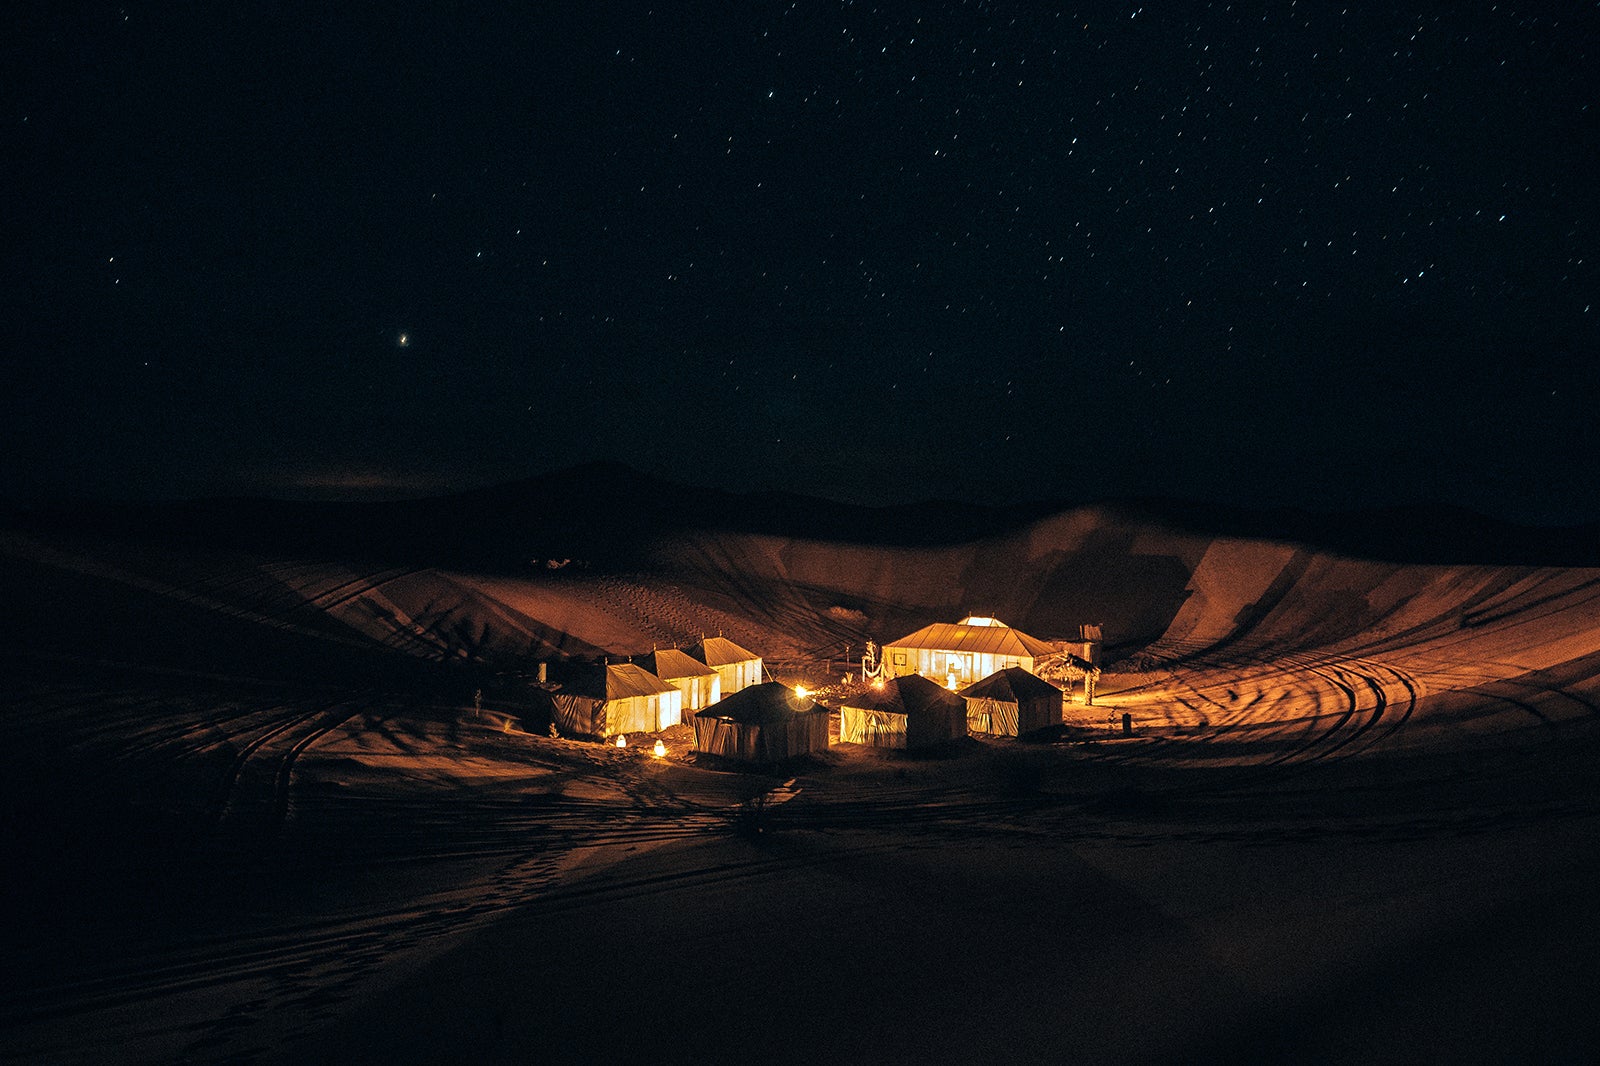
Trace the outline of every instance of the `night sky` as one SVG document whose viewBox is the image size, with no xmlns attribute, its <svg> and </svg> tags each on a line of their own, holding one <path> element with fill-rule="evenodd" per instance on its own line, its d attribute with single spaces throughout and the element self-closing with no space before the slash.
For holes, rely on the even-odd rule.
<svg viewBox="0 0 1600 1066">
<path fill-rule="evenodd" d="M 1600 519 L 1600 260 L 1600 4 L 1586 3 L 1390 5 L 1289 2 L 1190 5 L 981 3 L 510 4 L 467 16 L 444 4 L 125 3 L 9 5 L 0 42 L 1 495 L 155 497 L 234 493 L 356 498 L 462 489 L 606 457 L 700 485 L 797 490 L 851 500 L 1090 498 L 1136 495 L 1320 508 L 1440 502 L 1539 523 Z"/>
</svg>

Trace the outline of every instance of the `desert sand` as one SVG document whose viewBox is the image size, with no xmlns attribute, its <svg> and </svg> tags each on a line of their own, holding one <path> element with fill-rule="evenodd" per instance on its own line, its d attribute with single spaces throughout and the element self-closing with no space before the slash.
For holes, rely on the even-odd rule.
<svg viewBox="0 0 1600 1066">
<path fill-rule="evenodd" d="M 749 532 L 675 530 L 622 566 L 462 568 L 75 533 L 0 532 L 8 837 L 7 982 L 0 999 L 0 1053 L 15 1062 L 1105 1061 L 1110 1062 L 1592 1061 L 1600 1052 L 1592 1014 L 1600 871 L 1600 569 L 1372 561 L 1283 541 L 1183 532 L 1095 507 L 1051 516 L 982 538 L 908 546 Z M 533 659 L 644 652 L 719 631 L 764 655 L 780 681 L 835 682 L 864 645 L 970 612 L 994 615 L 1047 640 L 1103 624 L 1109 660 L 1094 707 L 1072 704 L 1059 731 L 1028 741 L 975 738 L 936 754 L 895 756 L 850 745 L 768 773 L 737 772 L 695 758 L 685 727 L 667 731 L 668 757 L 550 736 L 528 691 Z"/>
</svg>

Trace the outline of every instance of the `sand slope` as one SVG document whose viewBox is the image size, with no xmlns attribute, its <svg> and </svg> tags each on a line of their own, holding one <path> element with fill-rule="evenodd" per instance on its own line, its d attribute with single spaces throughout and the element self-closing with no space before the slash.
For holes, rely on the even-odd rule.
<svg viewBox="0 0 1600 1066">
<path fill-rule="evenodd" d="M 0 700 L 11 759 L 3 782 L 7 852 L 33 875 L 7 886 L 13 988 L 0 996 L 0 1052 L 17 1061 L 1043 1061 L 1384 1061 L 1590 1058 L 1600 816 L 1600 570 L 1372 562 L 1276 541 L 1179 533 L 1109 509 L 1085 509 L 968 542 L 883 547 L 757 532 L 674 532 L 623 567 L 474 570 L 79 537 L 0 533 L 1 633 L 10 682 Z M 935 759 L 890 758 L 849 745 L 771 778 L 697 764 L 674 734 L 669 760 L 527 733 L 515 678 L 534 658 L 629 653 L 722 631 L 790 672 L 842 667 L 844 650 L 968 612 L 992 613 L 1048 639 L 1102 623 L 1115 656 L 1095 708 L 1076 706 L 1053 743 L 971 741 Z M 776 788 L 754 838 L 740 802 Z"/>
</svg>

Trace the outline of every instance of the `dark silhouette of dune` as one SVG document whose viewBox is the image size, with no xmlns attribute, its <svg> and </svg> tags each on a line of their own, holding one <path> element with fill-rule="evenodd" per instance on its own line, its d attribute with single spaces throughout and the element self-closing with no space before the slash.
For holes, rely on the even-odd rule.
<svg viewBox="0 0 1600 1066">
<path fill-rule="evenodd" d="M 256 498 L 231 498 L 143 503 L 106 502 L 51 505 L 10 511 L 10 524 L 52 535 L 85 534 L 172 541 L 293 555 L 358 555 L 364 558 L 520 570 L 531 560 L 578 559 L 602 566 L 633 566 L 661 541 L 690 532 L 746 533 L 853 544 L 922 547 L 958 544 L 1003 535 L 1052 515 L 1090 506 L 1130 525 L 1206 537 L 1225 536 L 1296 543 L 1339 554 L 1384 561 L 1524 565 L 1600 565 L 1600 525 L 1550 528 L 1520 526 L 1457 508 L 1413 507 L 1322 513 L 1293 509 L 1262 510 L 1171 500 L 1045 500 L 1000 507 L 941 501 L 877 507 L 832 502 L 779 491 L 742 493 L 665 481 L 616 462 L 594 462 L 519 481 L 442 496 L 389 502 L 314 502 Z"/>
</svg>

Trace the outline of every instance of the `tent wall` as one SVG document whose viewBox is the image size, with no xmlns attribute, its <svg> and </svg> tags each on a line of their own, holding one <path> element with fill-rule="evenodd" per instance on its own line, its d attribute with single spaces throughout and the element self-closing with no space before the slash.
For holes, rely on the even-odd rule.
<svg viewBox="0 0 1600 1066">
<path fill-rule="evenodd" d="M 1045 696 L 1022 701 L 1019 708 L 1018 736 L 1037 730 L 1061 725 L 1063 718 L 1063 698 L 1054 696 Z"/>
<path fill-rule="evenodd" d="M 945 705 L 927 708 L 924 712 L 910 717 L 908 721 L 905 742 L 906 747 L 915 748 L 939 744 L 965 737 L 967 733 L 967 717 L 964 702 L 958 699 L 952 699 Z"/>
<path fill-rule="evenodd" d="M 662 693 L 659 697 L 659 709 L 656 729 L 660 730 L 681 724 L 683 720 L 684 697 L 682 691 L 670 693 Z"/>
<path fill-rule="evenodd" d="M 1018 736 L 1018 727 L 1019 709 L 1017 704 L 996 700 L 968 698 L 966 702 L 967 723 L 969 732 L 1006 736 Z"/>
<path fill-rule="evenodd" d="M 966 698 L 968 732 L 1005 736 L 1020 736 L 1036 730 L 1060 724 L 1062 720 L 1061 699 L 1053 697 L 1038 697 L 1015 703 L 1009 701 Z"/>
<path fill-rule="evenodd" d="M 610 701 L 606 704 L 607 712 L 607 731 L 601 735 L 609 736 L 621 733 L 655 731 L 659 707 L 659 697 L 633 696 Z M 649 704 L 653 699 L 658 706 L 652 709 Z"/>
<path fill-rule="evenodd" d="M 678 678 L 664 679 L 679 690 L 682 695 L 682 711 L 688 713 L 708 707 L 721 700 L 721 674 L 709 674 Z"/>
<path fill-rule="evenodd" d="M 970 684 L 1006 667 L 1019 666 L 1032 672 L 1034 658 L 984 653 L 959 652 L 951 650 L 898 646 L 885 646 L 883 660 L 891 677 L 919 674 L 942 685 L 947 684 L 952 672 L 958 686 Z"/>
<path fill-rule="evenodd" d="M 623 700 L 611 701 L 610 722 L 613 732 L 655 732 L 679 724 L 682 719 L 683 694 L 679 690 L 655 694 L 629 697 Z"/>
<path fill-rule="evenodd" d="M 682 718 L 682 692 L 675 692 L 635 696 L 603 702 L 592 698 L 565 694 L 553 695 L 555 722 L 560 730 L 566 733 L 604 737 L 636 732 L 651 733 L 679 724 Z"/>
<path fill-rule="evenodd" d="M 562 733 L 573 735 L 607 736 L 606 727 L 605 702 L 596 699 L 568 694 L 555 694 L 550 698 L 553 705 L 553 721 Z"/>
<path fill-rule="evenodd" d="M 788 722 L 735 722 L 706 715 L 697 715 L 694 720 L 696 750 L 728 758 L 756 762 L 776 761 L 818 750 L 825 750 L 828 745 L 828 719 L 825 713 L 795 714 Z"/>
<path fill-rule="evenodd" d="M 824 711 L 818 713 L 798 714 L 788 723 L 786 743 L 785 757 L 817 751 L 825 751 L 829 745 L 829 715 Z"/>
<path fill-rule="evenodd" d="M 840 742 L 868 744 L 881 747 L 903 749 L 908 746 L 908 719 L 906 715 L 889 712 L 845 706 L 841 711 Z"/>
<path fill-rule="evenodd" d="M 735 723 L 707 716 L 696 715 L 693 721 L 696 750 L 725 757 L 737 757 L 740 741 Z"/>
<path fill-rule="evenodd" d="M 724 698 L 747 687 L 762 683 L 762 659 L 755 659 L 715 666 L 720 682 L 720 698 Z"/>
</svg>

